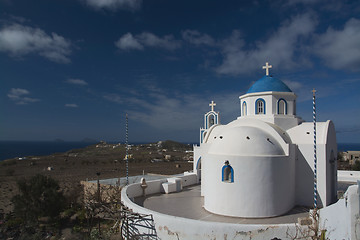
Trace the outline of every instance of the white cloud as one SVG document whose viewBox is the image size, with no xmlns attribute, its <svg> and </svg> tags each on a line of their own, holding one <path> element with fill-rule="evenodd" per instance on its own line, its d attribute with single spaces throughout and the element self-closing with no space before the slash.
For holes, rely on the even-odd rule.
<svg viewBox="0 0 360 240">
<path fill-rule="evenodd" d="M 352 18 L 347 22 L 342 30 L 336 30 L 331 27 L 327 29 L 326 33 L 317 36 L 314 47 L 314 51 L 318 56 L 322 58 L 326 65 L 332 68 L 337 69 L 348 69 L 356 71 L 359 71 L 360 59 L 360 20 Z"/>
<path fill-rule="evenodd" d="M 93 8 L 98 10 L 103 9 L 110 10 L 114 11 L 120 9 L 124 9 L 133 11 L 138 10 L 141 8 L 142 4 L 142 0 L 84 0 L 87 5 Z"/>
<path fill-rule="evenodd" d="M 34 28 L 14 23 L 14 24 L 4 26 L 0 31 L 0 52 L 5 52 L 9 53 L 12 57 L 20 57 L 25 55 L 34 53 L 46 58 L 54 62 L 61 63 L 69 63 L 70 61 L 69 55 L 71 54 L 71 42 L 63 37 L 55 33 L 52 33 L 49 35 L 42 30 L 38 28 Z"/>
<path fill-rule="evenodd" d="M 211 95 L 211 99 L 206 96 L 205 97 L 200 94 L 188 94 L 173 92 L 165 90 L 153 85 L 149 86 L 143 85 L 144 89 L 136 89 L 142 93 L 142 95 L 135 91 L 125 91 L 121 94 L 109 94 L 103 97 L 109 101 L 121 104 L 125 107 L 130 119 L 144 123 L 152 129 L 161 132 L 177 131 L 182 132 L 188 131 L 194 133 L 198 128 L 202 126 L 202 120 L 203 114 L 210 110 L 209 103 L 213 99 L 217 104 L 215 110 L 220 111 L 222 119 L 226 122 L 235 119 L 239 113 L 238 98 L 238 93 L 230 93 L 224 94 L 220 93 Z"/>
<path fill-rule="evenodd" d="M 74 108 L 78 108 L 78 105 L 76 104 L 65 104 L 65 107 Z"/>
<path fill-rule="evenodd" d="M 105 99 L 109 101 L 121 104 L 125 102 L 124 101 L 122 97 L 120 95 L 116 94 L 107 94 L 103 96 L 104 98 Z"/>
<path fill-rule="evenodd" d="M 71 78 L 69 79 L 65 82 L 76 85 L 80 85 L 85 86 L 89 84 L 85 81 L 81 79 L 73 79 Z"/>
<path fill-rule="evenodd" d="M 150 47 L 161 48 L 169 50 L 174 50 L 180 47 L 181 46 L 181 42 L 177 40 L 171 35 L 166 35 L 162 37 L 159 37 L 152 33 L 147 32 L 143 32 L 143 33 L 134 36 L 130 33 L 127 33 L 122 36 L 119 40 L 115 42 L 115 45 L 119 48 L 123 50 L 143 50 L 145 46 L 146 47 Z"/>
<path fill-rule="evenodd" d="M 298 65 L 297 61 L 303 61 L 302 56 L 302 43 L 315 29 L 316 22 L 310 14 L 305 14 L 294 17 L 290 20 L 283 23 L 275 33 L 271 35 L 266 41 L 258 41 L 253 44 L 246 44 L 239 31 L 233 31 L 232 35 L 228 38 L 223 40 L 221 48 L 221 51 L 224 57 L 222 64 L 216 68 L 216 72 L 222 74 L 230 74 L 234 75 L 247 73 L 250 71 L 257 69 L 266 61 L 270 61 L 272 65 L 281 66 L 284 68 L 290 68 Z M 249 50 L 245 49 L 246 45 L 253 46 Z M 304 62 L 300 64 L 305 64 Z"/>
<path fill-rule="evenodd" d="M 313 86 L 308 86 L 298 81 L 288 80 L 284 80 L 284 82 L 297 96 L 297 102 L 302 102 L 313 99 L 312 98 L 312 95 L 311 90 Z"/>
<path fill-rule="evenodd" d="M 144 32 L 139 35 L 138 34 L 138 38 L 145 46 L 154 47 L 164 48 L 169 50 L 173 50 L 180 47 L 181 43 L 179 41 L 175 40 L 173 36 L 171 35 L 166 35 L 163 37 L 162 38 L 155 35 L 151 33 L 148 32 Z"/>
<path fill-rule="evenodd" d="M 41 101 L 38 99 L 26 97 L 31 93 L 28 90 L 19 88 L 12 88 L 7 95 L 9 98 L 17 104 L 24 105 L 26 104 Z"/>
<path fill-rule="evenodd" d="M 192 44 L 197 45 L 202 45 L 213 46 L 215 45 L 215 41 L 212 37 L 207 34 L 201 33 L 199 31 L 195 30 L 186 30 L 182 32 L 182 38 Z"/>
<path fill-rule="evenodd" d="M 130 33 L 126 33 L 126 34 L 122 36 L 119 40 L 115 42 L 115 45 L 119 48 L 123 50 L 143 50 L 144 48 L 142 44 L 140 44 L 138 40 L 134 38 L 132 34 Z"/>
<path fill-rule="evenodd" d="M 215 110 L 221 112 L 221 118 L 226 122 L 235 119 L 240 111 L 237 104 L 238 98 L 238 94 L 230 93 L 225 96 L 222 94 L 214 94 L 211 99 L 195 94 L 182 94 L 181 96 L 173 95 L 164 95 L 155 94 L 151 96 L 152 102 L 150 103 L 146 100 L 137 98 L 129 99 L 130 103 L 142 107 L 138 109 L 134 108 L 128 112 L 130 118 L 144 123 L 153 128 L 161 130 L 182 131 L 193 131 L 202 126 L 202 118 L 205 113 L 210 110 L 209 103 L 213 99 L 217 104 Z"/>
</svg>

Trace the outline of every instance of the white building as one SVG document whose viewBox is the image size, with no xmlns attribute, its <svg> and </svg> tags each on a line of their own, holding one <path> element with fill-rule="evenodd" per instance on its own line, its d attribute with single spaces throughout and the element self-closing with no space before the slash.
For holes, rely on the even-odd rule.
<svg viewBox="0 0 360 240">
<path fill-rule="evenodd" d="M 330 121 L 316 123 L 316 136 L 313 123 L 306 123 L 296 116 L 296 95 L 281 81 L 269 75 L 268 70 L 270 66 L 266 63 L 266 75 L 252 85 L 246 94 L 240 97 L 240 116 L 235 120 L 225 125 L 220 124 L 219 112 L 214 111 L 216 104 L 212 101 L 210 105 L 211 109 L 204 117 L 204 128 L 200 128 L 200 146 L 194 146 L 194 171 L 154 180 L 146 179 L 147 186 L 144 191 L 140 182 L 134 183 L 124 187 L 121 193 L 121 201 L 133 212 L 151 216 L 153 228 L 142 227 L 135 221 L 137 236 L 154 237 L 150 239 L 186 240 L 201 239 L 293 239 L 298 238 L 308 239 L 313 237 L 312 227 L 317 226 L 320 232 L 325 234 L 326 239 L 360 239 L 360 172 L 351 171 L 339 171 L 339 188 L 346 191 L 341 199 L 336 202 L 337 184 L 338 179 L 336 162 L 337 148 L 334 124 Z M 299 215 L 293 212 L 295 206 L 313 206 L 315 195 L 315 191 L 319 212 L 319 221 L 312 223 L 307 210 Z M 314 182 L 314 140 L 316 140 L 317 173 L 316 190 Z"/>
<path fill-rule="evenodd" d="M 296 114 L 296 96 L 287 85 L 280 80 L 269 75 L 269 67 L 268 62 L 265 67 L 266 75 L 254 83 L 245 95 L 240 96 L 240 103 L 241 115 L 235 120 L 225 125 L 221 125 L 219 119 L 219 113 L 214 111 L 215 102 L 210 103 L 211 109 L 204 117 L 204 128 L 200 128 L 200 146 L 194 146 L 194 171 L 198 173 L 198 178 L 201 183 L 201 194 L 204 198 L 204 208 L 208 211 L 216 214 L 235 217 L 256 218 L 278 216 L 284 214 L 296 206 L 312 206 L 314 202 L 314 124 L 303 122 Z M 336 162 L 337 148 L 334 124 L 330 121 L 316 123 L 317 177 L 317 207 L 325 207 L 337 201 L 337 167 Z"/>
</svg>

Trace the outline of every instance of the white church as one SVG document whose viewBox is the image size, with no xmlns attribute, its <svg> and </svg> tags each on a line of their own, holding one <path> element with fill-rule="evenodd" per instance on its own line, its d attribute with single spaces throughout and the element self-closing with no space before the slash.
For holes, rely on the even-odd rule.
<svg viewBox="0 0 360 240">
<path fill-rule="evenodd" d="M 314 124 L 305 122 L 296 115 L 296 95 L 285 83 L 269 74 L 269 69 L 273 66 L 266 64 L 266 75 L 254 83 L 245 95 L 239 97 L 239 103 L 242 114 L 237 119 L 225 125 L 220 124 L 219 113 L 213 109 L 216 104 L 212 101 L 210 105 L 211 109 L 204 117 L 204 128 L 200 129 L 200 146 L 194 146 L 194 169 L 197 173 L 201 182 L 201 194 L 204 198 L 204 207 L 207 211 L 218 214 L 235 217 L 258 218 L 278 216 L 284 214 L 296 206 L 314 206 Z M 317 177 L 318 207 L 327 206 L 337 201 L 337 145 L 334 124 L 330 121 L 316 123 Z"/>
<path fill-rule="evenodd" d="M 266 75 L 252 85 L 246 94 L 239 97 L 240 116 L 235 120 L 226 124 L 221 124 L 219 112 L 215 111 L 216 104 L 212 101 L 210 105 L 211 109 L 204 117 L 204 127 L 200 129 L 200 144 L 194 146 L 194 157 L 193 170 L 171 176 L 142 175 L 140 182 L 134 182 L 124 187 L 121 192 L 121 200 L 132 212 L 146 215 L 152 220 L 152 225 L 140 226 L 136 220 L 132 223 L 136 229 L 135 234 L 153 239 L 187 240 L 200 239 L 293 239 L 297 238 L 310 239 L 313 235 L 309 228 L 316 223 L 321 233 L 325 233 L 326 239 L 360 239 L 360 172 L 352 171 L 337 171 L 337 145 L 334 125 L 331 121 L 321 122 L 305 122 L 296 115 L 296 95 L 285 83 L 269 74 L 270 66 L 267 62 L 264 67 Z M 309 208 L 318 208 L 319 220 L 314 223 L 310 217 Z M 341 199 L 337 198 L 338 184 L 345 191 Z M 302 212 L 294 213 L 301 207 Z M 315 103 L 315 89 L 313 93 Z"/>
</svg>

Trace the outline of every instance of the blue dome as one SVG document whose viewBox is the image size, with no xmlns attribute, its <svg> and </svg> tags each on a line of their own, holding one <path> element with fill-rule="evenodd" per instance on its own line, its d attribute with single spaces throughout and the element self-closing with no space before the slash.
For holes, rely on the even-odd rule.
<svg viewBox="0 0 360 240">
<path fill-rule="evenodd" d="M 278 79 L 271 76 L 264 76 L 253 84 L 247 92 L 247 93 L 264 92 L 270 91 L 277 92 L 292 92 L 291 90 L 285 83 Z"/>
</svg>

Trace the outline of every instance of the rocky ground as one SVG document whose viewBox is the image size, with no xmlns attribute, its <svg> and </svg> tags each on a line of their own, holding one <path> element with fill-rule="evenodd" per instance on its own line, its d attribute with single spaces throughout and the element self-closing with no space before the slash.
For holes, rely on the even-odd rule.
<svg viewBox="0 0 360 240">
<path fill-rule="evenodd" d="M 81 192 L 81 188 L 80 181 L 97 179 L 96 173 L 100 172 L 100 179 L 120 177 L 124 177 L 126 173 L 124 157 L 125 155 L 125 145 L 118 145 L 103 142 L 81 149 L 72 150 L 65 153 L 59 153 L 46 156 L 30 156 L 23 160 L 15 159 L 4 160 L 0 164 L 0 213 L 9 213 L 12 209 L 11 198 L 18 193 L 16 182 L 21 178 L 29 178 L 39 173 L 45 175 L 52 177 L 58 181 L 65 195 L 76 198 Z M 188 152 L 193 146 L 168 141 L 158 143 L 132 146 L 129 150 L 129 175 L 139 175 L 143 173 L 150 173 L 170 175 L 184 172 L 192 169 L 192 163 L 188 162 L 192 157 L 192 153 Z"/>
</svg>

